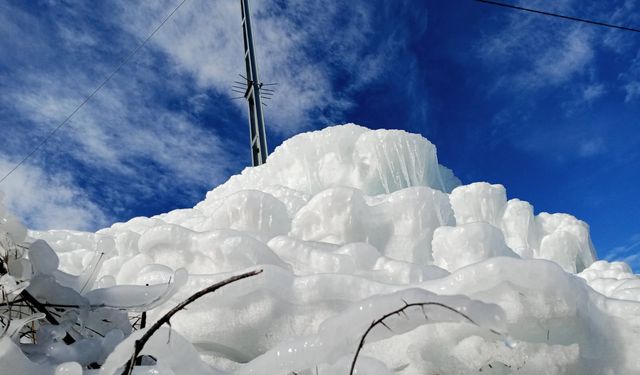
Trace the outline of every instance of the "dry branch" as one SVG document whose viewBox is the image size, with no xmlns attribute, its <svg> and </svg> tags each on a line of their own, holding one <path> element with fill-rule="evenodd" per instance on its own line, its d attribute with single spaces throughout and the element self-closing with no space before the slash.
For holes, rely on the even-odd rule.
<svg viewBox="0 0 640 375">
<path fill-rule="evenodd" d="M 355 366 L 360 352 L 364 345 L 367 336 L 373 328 L 378 325 L 382 325 L 391 331 L 391 330 L 384 320 L 394 315 L 404 314 L 406 318 L 406 309 L 413 307 L 420 307 L 426 319 L 428 318 L 424 309 L 427 306 L 437 306 L 453 312 L 461 316 L 469 322 L 477 326 L 479 325 L 475 321 L 465 314 L 459 311 L 454 308 L 439 302 L 430 302 L 408 303 L 403 300 L 404 306 L 388 313 L 378 319 L 373 321 L 362 336 L 352 362 L 349 374 L 353 375 L 355 370 Z"/>
<path fill-rule="evenodd" d="M 206 294 L 213 292 L 222 287 L 239 280 L 257 275 L 263 272 L 262 270 L 255 270 L 247 273 L 234 276 L 212 285 L 192 295 L 165 314 L 148 329 L 141 338 L 135 341 L 134 349 L 134 353 L 127 363 L 123 372 L 122 375 L 131 375 L 137 358 L 146 343 L 155 332 L 164 324 L 169 322 L 173 315 L 184 308 L 188 305 Z"/>
</svg>

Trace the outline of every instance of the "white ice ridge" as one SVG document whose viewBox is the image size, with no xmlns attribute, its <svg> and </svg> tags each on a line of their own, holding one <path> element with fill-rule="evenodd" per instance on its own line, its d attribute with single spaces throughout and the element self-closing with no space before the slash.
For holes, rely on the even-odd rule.
<svg viewBox="0 0 640 375">
<path fill-rule="evenodd" d="M 640 334 L 640 281 L 624 263 L 596 261 L 587 224 L 567 214 L 535 214 L 531 203 L 507 198 L 505 187 L 482 182 L 464 185 L 446 168 L 438 164 L 435 146 L 421 136 L 395 130 L 371 130 L 351 124 L 298 135 L 278 146 L 265 165 L 247 169 L 208 193 L 194 208 L 177 210 L 150 218 L 136 218 L 93 233 L 66 231 L 28 232 L 7 212 L 0 210 L 0 228 L 18 243 L 25 242 L 29 259 L 14 256 L 11 278 L 3 281 L 7 288 L 24 279 L 35 296 L 49 300 L 59 295 L 83 307 L 65 323 L 97 324 L 104 338 L 86 333 L 85 345 L 65 350 L 59 330 L 49 328 L 36 346 L 17 346 L 5 337 L 0 342 L 0 369 L 10 368 L 25 374 L 77 374 L 75 361 L 86 367 L 90 360 L 104 365 L 98 374 L 116 374 L 130 354 L 134 340 L 140 336 L 122 323 L 122 311 L 149 310 L 150 322 L 193 293 L 231 275 L 259 267 L 265 272 L 207 295 L 173 317 L 171 327 L 160 331 L 144 351 L 159 360 L 139 373 L 170 374 L 347 374 L 362 334 L 372 321 L 409 303 L 430 303 L 390 317 L 370 333 L 357 364 L 357 374 L 532 374 L 640 374 Z M 105 317 L 120 323 L 107 327 L 101 323 Z"/>
</svg>

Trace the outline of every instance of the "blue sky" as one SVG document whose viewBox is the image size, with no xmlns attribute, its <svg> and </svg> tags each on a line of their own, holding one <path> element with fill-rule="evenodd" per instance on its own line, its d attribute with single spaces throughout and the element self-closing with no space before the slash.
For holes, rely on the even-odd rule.
<svg viewBox="0 0 640 375">
<path fill-rule="evenodd" d="M 254 0 L 252 5 L 262 80 L 280 83 L 277 94 L 265 110 L 271 149 L 293 134 L 349 121 L 373 128 L 397 128 L 423 134 L 437 146 L 441 163 L 453 169 L 464 183 L 486 181 L 505 185 L 510 198 L 528 200 L 538 212 L 568 212 L 589 223 L 594 243 L 601 258 L 626 260 L 640 271 L 640 201 L 637 197 L 640 175 L 640 34 L 615 30 L 493 7 L 469 0 L 386 1 Z M 239 3 L 234 0 L 189 0 L 130 62 L 32 159 L 3 183 L 4 203 L 34 228 L 71 228 L 92 230 L 140 215 L 151 215 L 194 205 L 213 187 L 239 171 L 249 162 L 245 108 L 229 89 L 239 73 L 243 73 Z M 174 7 L 179 1 L 0 1 L 0 120 L 4 141 L 0 146 L 0 171 L 6 171 L 73 110 Z M 640 3 L 632 1 L 541 0 L 510 3 L 640 28 Z"/>
</svg>

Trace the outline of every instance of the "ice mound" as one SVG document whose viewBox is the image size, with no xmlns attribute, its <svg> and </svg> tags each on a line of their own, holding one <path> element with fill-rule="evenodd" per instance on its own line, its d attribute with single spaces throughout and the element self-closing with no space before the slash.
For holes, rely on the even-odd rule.
<svg viewBox="0 0 640 375">
<path fill-rule="evenodd" d="M 631 300 L 640 302 L 640 280 L 631 271 L 630 267 L 625 262 L 616 262 L 596 261 L 588 268 L 577 275 L 584 278 L 593 289 L 608 297 L 625 300 Z"/>
<path fill-rule="evenodd" d="M 260 267 L 261 275 L 230 285 L 195 302 L 171 320 L 171 327 L 160 331 L 144 352 L 158 359 L 139 373 L 170 374 L 348 374 L 358 343 L 372 321 L 396 311 L 370 331 L 357 361 L 356 374 L 465 374 L 623 374 L 640 372 L 636 354 L 640 347 L 640 281 L 624 263 L 597 262 L 587 224 L 567 214 L 535 214 L 531 203 L 507 198 L 504 186 L 485 183 L 462 185 L 450 170 L 438 164 L 435 146 L 422 137 L 401 131 L 373 130 L 350 124 L 294 136 L 276 149 L 264 166 L 249 168 L 208 193 L 206 199 L 191 208 L 117 224 L 94 233 L 63 231 L 27 232 L 9 213 L 0 210 L 0 230 L 28 249 L 23 258 L 15 257 L 12 280 L 24 277 L 34 295 L 47 300 L 63 297 L 82 306 L 99 306 L 97 313 L 86 308 L 68 319 L 71 331 L 98 326 L 104 338 L 86 333 L 88 355 L 63 349 L 59 331 L 43 342 L 57 345 L 56 353 L 21 343 L 22 352 L 6 337 L 0 341 L 0 369 L 9 368 L 29 374 L 75 373 L 74 361 L 86 367 L 88 358 L 103 365 L 99 374 L 116 374 L 130 354 L 133 342 L 140 334 L 120 324 L 108 331 L 103 319 L 121 321 L 123 311 L 148 311 L 151 322 L 195 292 L 236 273 Z"/>
<path fill-rule="evenodd" d="M 398 130 L 386 130 L 372 131 L 366 128 L 352 124 L 327 128 L 319 131 L 300 134 L 286 141 L 271 154 L 267 163 L 256 168 L 247 168 L 239 175 L 233 176 L 225 183 L 207 194 L 207 199 L 195 207 L 211 206 L 216 200 L 240 191 L 253 189 L 262 191 L 271 186 L 283 187 L 293 190 L 296 194 L 285 194 L 297 196 L 301 193 L 310 196 L 331 187 L 342 186 L 351 187 L 361 190 L 366 195 L 374 195 L 388 193 L 412 186 L 427 186 L 447 192 L 461 183 L 450 170 L 438 164 L 435 146 L 423 137 Z"/>
</svg>

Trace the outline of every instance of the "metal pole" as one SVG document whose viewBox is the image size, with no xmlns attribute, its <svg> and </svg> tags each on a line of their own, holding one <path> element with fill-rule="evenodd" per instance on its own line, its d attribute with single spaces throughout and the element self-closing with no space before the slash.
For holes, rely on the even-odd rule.
<svg viewBox="0 0 640 375">
<path fill-rule="evenodd" d="M 262 85 L 259 80 L 251 26 L 251 20 L 248 0 L 240 0 L 241 5 L 244 47 L 244 55 L 246 72 L 247 88 L 244 97 L 247 99 L 249 111 L 250 143 L 251 147 L 252 165 L 257 166 L 265 163 L 268 155 L 265 126 L 260 93 Z"/>
</svg>

